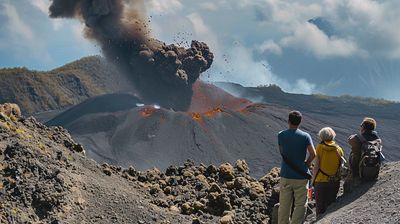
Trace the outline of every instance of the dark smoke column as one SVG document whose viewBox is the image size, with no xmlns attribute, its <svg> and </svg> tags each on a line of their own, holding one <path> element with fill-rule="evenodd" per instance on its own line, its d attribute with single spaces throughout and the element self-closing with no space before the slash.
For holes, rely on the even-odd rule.
<svg viewBox="0 0 400 224">
<path fill-rule="evenodd" d="M 206 44 L 198 41 L 192 41 L 191 48 L 187 49 L 173 45 L 167 45 L 151 37 L 143 16 L 144 6 L 143 0 L 53 0 L 50 9 L 50 18 L 74 18 L 78 19 L 86 24 L 85 35 L 89 38 L 99 43 L 106 58 L 113 63 L 130 78 L 143 101 L 147 103 L 157 103 L 166 108 L 172 108 L 176 110 L 185 111 L 189 108 L 192 95 L 193 95 L 192 86 L 201 74 L 211 66 L 213 59 L 213 55 Z"/>
</svg>

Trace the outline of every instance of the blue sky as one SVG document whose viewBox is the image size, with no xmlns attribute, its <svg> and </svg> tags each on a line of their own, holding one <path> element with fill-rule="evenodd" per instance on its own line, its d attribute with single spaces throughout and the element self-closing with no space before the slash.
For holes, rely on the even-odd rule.
<svg viewBox="0 0 400 224">
<path fill-rule="evenodd" d="M 202 75 L 202 79 L 213 81 L 231 81 L 247 86 L 277 84 L 287 91 L 297 93 L 322 93 L 332 95 L 341 95 L 345 94 L 383 98 L 400 101 L 400 35 L 400 1 L 394 0 L 225 0 L 147 0 L 145 4 L 154 37 L 168 43 L 177 43 L 196 39 L 207 42 L 215 53 L 216 59 L 211 69 Z M 100 53 L 96 46 L 84 38 L 82 34 L 83 25 L 73 20 L 52 20 L 47 17 L 48 0 L 0 0 L 0 67 L 24 66 L 35 70 L 48 70 L 88 55 Z"/>
</svg>

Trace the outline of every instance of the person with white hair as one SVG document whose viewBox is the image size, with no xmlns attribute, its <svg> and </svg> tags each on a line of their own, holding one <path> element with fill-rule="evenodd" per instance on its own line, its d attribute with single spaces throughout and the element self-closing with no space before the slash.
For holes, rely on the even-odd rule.
<svg viewBox="0 0 400 224">
<path fill-rule="evenodd" d="M 337 194 L 339 190 L 340 184 L 340 176 L 339 171 L 341 160 L 344 154 L 342 149 L 335 141 L 336 134 L 334 130 L 329 127 L 325 127 L 320 130 L 318 134 L 321 140 L 320 144 L 317 145 L 316 152 L 316 156 L 314 162 L 313 175 L 313 179 L 316 203 L 316 211 L 317 217 L 326 211 L 327 207 L 336 200 Z"/>
</svg>

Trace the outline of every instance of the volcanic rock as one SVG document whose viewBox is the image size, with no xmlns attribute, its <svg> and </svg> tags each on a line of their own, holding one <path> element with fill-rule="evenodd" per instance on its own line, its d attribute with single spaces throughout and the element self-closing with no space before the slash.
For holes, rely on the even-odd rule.
<svg viewBox="0 0 400 224">
<path fill-rule="evenodd" d="M 0 223 L 87 223 L 91 222 L 100 223 L 111 223 L 115 222 L 124 223 L 154 223 L 159 222 L 190 223 L 192 219 L 178 214 L 172 214 L 160 208 L 154 207 L 149 199 L 150 195 L 145 187 L 141 187 L 132 181 L 122 177 L 123 174 L 134 173 L 131 168 L 124 171 L 119 167 L 107 165 L 101 166 L 93 161 L 85 158 L 83 152 L 78 152 L 69 146 L 78 145 L 63 128 L 49 128 L 39 123 L 33 118 L 20 117 L 16 114 L 16 119 L 12 121 L 7 114 L 7 119 L 0 119 L 0 123 L 5 124 L 6 128 L 0 128 Z M 103 169 L 107 169 L 110 176 L 103 174 Z"/>
<path fill-rule="evenodd" d="M 220 165 L 218 172 L 219 172 L 219 176 L 222 180 L 231 181 L 233 178 L 234 180 L 234 169 L 232 165 L 228 163 L 227 163 Z"/>
<path fill-rule="evenodd" d="M 243 172 L 246 174 L 249 174 L 249 168 L 247 163 L 245 162 L 247 161 L 242 160 L 238 160 L 237 159 L 236 164 L 235 166 L 238 171 Z"/>
</svg>

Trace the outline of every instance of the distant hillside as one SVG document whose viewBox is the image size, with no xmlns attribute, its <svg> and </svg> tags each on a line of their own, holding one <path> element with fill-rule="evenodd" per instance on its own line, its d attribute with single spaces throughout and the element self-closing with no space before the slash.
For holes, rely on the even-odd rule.
<svg viewBox="0 0 400 224">
<path fill-rule="evenodd" d="M 0 69 L 0 103 L 9 102 L 17 103 L 26 114 L 30 114 L 39 112 L 64 108 L 68 106 L 74 105 L 90 97 L 102 94 L 122 91 L 130 89 L 129 82 L 125 77 L 118 73 L 114 67 L 106 62 L 101 56 L 92 56 L 86 57 L 53 70 L 45 72 L 39 71 L 32 71 L 25 68 L 10 68 Z"/>
<path fill-rule="evenodd" d="M 296 94 L 287 93 L 283 91 L 276 85 L 257 87 L 244 87 L 238 84 L 223 82 L 214 83 L 219 87 L 222 88 L 234 95 L 250 99 L 256 101 L 285 106 L 307 112 L 312 113 L 331 115 L 367 116 L 398 120 L 398 114 L 400 111 L 400 103 L 389 101 L 382 99 L 367 98 L 350 96 L 346 95 L 338 97 L 330 96 L 319 94 L 312 95 Z"/>
</svg>

